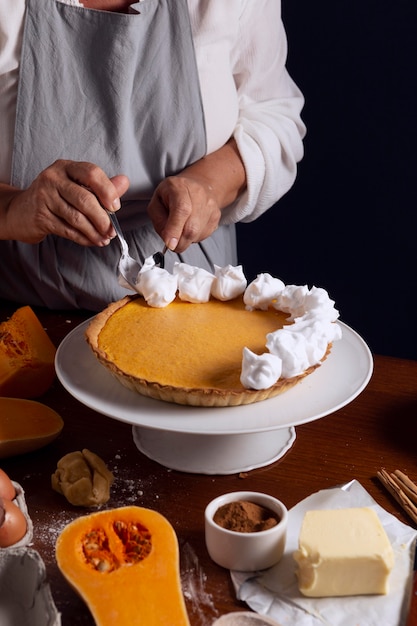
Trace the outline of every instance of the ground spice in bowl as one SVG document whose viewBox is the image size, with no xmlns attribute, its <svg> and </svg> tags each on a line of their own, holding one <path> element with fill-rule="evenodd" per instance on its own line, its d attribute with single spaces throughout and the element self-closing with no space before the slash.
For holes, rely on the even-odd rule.
<svg viewBox="0 0 417 626">
<path fill-rule="evenodd" d="M 279 520 L 278 516 L 270 510 L 258 504 L 248 501 L 239 500 L 227 503 L 219 507 L 213 517 L 214 522 L 223 528 L 237 532 L 248 533 L 263 531 L 269 529 L 278 524 Z"/>
</svg>

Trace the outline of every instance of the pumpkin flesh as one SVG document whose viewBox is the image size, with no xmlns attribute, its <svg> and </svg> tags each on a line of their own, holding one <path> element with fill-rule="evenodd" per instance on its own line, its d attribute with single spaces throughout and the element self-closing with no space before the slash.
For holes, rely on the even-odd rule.
<svg viewBox="0 0 417 626">
<path fill-rule="evenodd" d="M 36 450 L 52 442 L 62 431 L 64 424 L 63 420 L 59 414 L 49 407 L 37 401 L 18 398 L 8 398 L 0 397 L 0 458 L 6 458 Z"/>
<path fill-rule="evenodd" d="M 16 310 L 9 320 L 0 323 L 0 396 L 23 398 L 35 398 L 40 396 L 48 390 L 54 380 L 55 374 L 54 362 L 56 349 L 32 309 L 27 305 Z"/>
<path fill-rule="evenodd" d="M 86 602 L 98 626 L 114 626 L 120 624 L 137 626 L 190 626 L 182 593 L 179 568 L 179 554 L 177 538 L 171 525 L 160 513 L 133 505 L 95 513 L 78 518 L 66 526 L 57 539 L 56 556 L 58 567 L 68 582 Z"/>
</svg>

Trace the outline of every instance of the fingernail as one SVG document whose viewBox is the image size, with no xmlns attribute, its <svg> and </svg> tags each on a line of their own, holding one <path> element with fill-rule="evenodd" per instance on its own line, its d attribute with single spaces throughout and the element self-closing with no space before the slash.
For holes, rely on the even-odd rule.
<svg viewBox="0 0 417 626">
<path fill-rule="evenodd" d="M 174 251 L 178 244 L 178 239 L 176 238 L 171 238 L 168 244 L 168 246 L 169 250 Z"/>
<path fill-rule="evenodd" d="M 121 208 L 121 203 L 120 198 L 116 198 L 113 202 L 112 204 L 112 208 L 117 211 L 118 210 Z"/>
<path fill-rule="evenodd" d="M 107 239 L 102 240 L 101 245 L 103 247 L 108 246 L 111 241 L 113 239 L 109 238 Z"/>
</svg>

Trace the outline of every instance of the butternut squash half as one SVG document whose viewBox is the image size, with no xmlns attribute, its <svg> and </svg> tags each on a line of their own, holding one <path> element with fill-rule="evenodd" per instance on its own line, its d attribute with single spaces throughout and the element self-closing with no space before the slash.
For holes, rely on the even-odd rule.
<svg viewBox="0 0 417 626">
<path fill-rule="evenodd" d="M 17 398 L 0 398 L 0 458 L 5 458 L 30 452 L 38 449 L 52 442 L 62 431 L 64 423 L 60 415 L 46 405 L 36 401 Z"/>
<path fill-rule="evenodd" d="M 134 506 L 128 506 L 110 510 L 97 512 L 77 518 L 63 529 L 56 542 L 56 556 L 58 567 L 68 582 L 86 602 L 98 626 L 190 626 L 181 587 L 178 543 L 174 529 L 165 517 L 152 510 Z"/>
<path fill-rule="evenodd" d="M 0 396 L 23 398 L 37 398 L 47 391 L 53 382 L 55 375 L 54 361 L 56 349 L 34 312 L 28 305 L 16 310 L 9 320 L 0 323 Z"/>
</svg>

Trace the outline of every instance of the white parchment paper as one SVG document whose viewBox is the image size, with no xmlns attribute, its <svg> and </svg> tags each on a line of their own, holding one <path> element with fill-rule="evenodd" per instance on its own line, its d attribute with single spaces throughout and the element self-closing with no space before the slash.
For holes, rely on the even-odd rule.
<svg viewBox="0 0 417 626">
<path fill-rule="evenodd" d="M 269 616 L 278 621 L 281 626 L 385 626 L 403 626 L 406 620 L 411 590 L 415 547 L 417 531 L 401 522 L 378 505 L 360 483 L 355 480 L 343 486 L 320 491 L 306 498 L 289 511 L 287 542 L 285 552 L 281 561 L 271 569 L 256 573 L 230 572 L 235 587 L 237 598 L 246 602 L 251 609 L 260 614 Z M 368 506 L 375 509 L 393 546 L 395 557 L 395 564 L 389 579 L 390 588 L 388 595 L 357 596 L 338 598 L 309 598 L 302 596 L 298 589 L 293 552 L 298 548 L 298 539 L 304 513 L 308 510 L 357 507 Z"/>
</svg>

